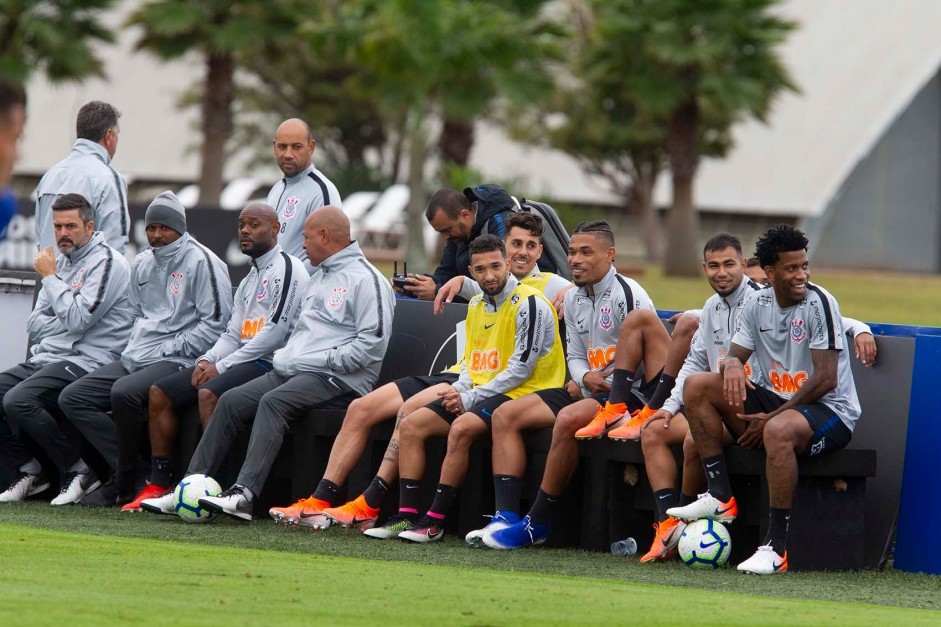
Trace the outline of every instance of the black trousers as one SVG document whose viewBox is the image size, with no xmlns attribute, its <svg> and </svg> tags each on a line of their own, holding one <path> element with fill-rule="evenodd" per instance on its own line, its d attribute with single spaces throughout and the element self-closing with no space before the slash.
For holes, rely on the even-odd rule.
<svg viewBox="0 0 941 627">
<path fill-rule="evenodd" d="M 22 363 L 0 374 L 0 394 L 2 398 L 2 419 L 0 423 L 0 459 L 7 470 L 14 471 L 35 457 L 20 436 L 26 435 L 45 452 L 60 471 L 65 471 L 80 459 L 80 444 L 62 430 L 57 419 L 62 417 L 57 401 L 63 389 L 86 374 L 85 370 L 68 361 L 64 361 L 44 366 Z"/>
<path fill-rule="evenodd" d="M 92 372 L 64 389 L 59 399 L 59 404 L 64 414 L 83 436 L 104 458 L 114 473 L 119 469 L 131 471 L 140 457 L 142 438 L 149 437 L 147 433 L 149 389 L 153 383 L 186 367 L 168 360 L 156 363 L 129 374 L 120 361 L 115 361 Z"/>
</svg>

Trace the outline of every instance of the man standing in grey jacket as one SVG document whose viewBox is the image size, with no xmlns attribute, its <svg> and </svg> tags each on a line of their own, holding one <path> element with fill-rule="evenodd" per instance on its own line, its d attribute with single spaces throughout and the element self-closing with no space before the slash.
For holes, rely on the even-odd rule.
<svg viewBox="0 0 941 627">
<path fill-rule="evenodd" d="M 76 125 L 77 139 L 68 156 L 45 173 L 36 189 L 35 227 L 38 249 L 54 246 L 56 240 L 52 224 L 52 203 L 62 194 L 77 193 L 87 199 L 93 210 L 95 229 L 101 232 L 109 245 L 123 254 L 126 249 L 130 225 L 127 203 L 127 185 L 124 178 L 109 165 L 116 152 L 120 132 L 118 121 L 121 114 L 109 103 L 93 101 L 84 105 L 78 113 Z"/>
<path fill-rule="evenodd" d="M 149 392 L 149 425 L 151 449 L 151 467 L 149 481 L 136 498 L 122 507 L 122 511 L 141 511 L 141 500 L 163 495 L 173 483 L 174 453 L 179 425 L 179 414 L 198 404 L 201 425 L 205 431 L 220 396 L 225 392 L 270 372 L 273 352 L 284 345 L 296 323 L 309 275 L 302 262 L 284 252 L 278 244 L 279 221 L 274 210 L 264 203 L 251 203 L 241 211 L 238 222 L 240 249 L 252 259 L 249 273 L 241 282 L 235 294 L 233 313 L 226 329 L 211 349 L 197 359 L 196 365 L 155 381 Z"/>
<path fill-rule="evenodd" d="M 185 210 L 173 193 L 166 191 L 158 195 L 147 209 L 145 216 L 146 232 L 151 248 L 140 253 L 136 259 L 131 276 L 130 299 L 135 317 L 129 340 L 119 359 L 100 368 L 64 390 L 59 399 L 60 408 L 82 434 L 103 456 L 113 471 L 111 479 L 82 503 L 89 506 L 113 506 L 121 499 L 124 503 L 133 499 L 135 475 L 146 475 L 146 469 L 136 472 L 147 419 L 147 404 L 150 387 L 156 381 L 194 364 L 195 359 L 209 349 L 224 330 L 231 314 L 231 286 L 227 267 L 217 256 L 186 232 Z"/>
<path fill-rule="evenodd" d="M 252 519 L 254 499 L 261 491 L 290 424 L 314 408 L 345 409 L 353 399 L 369 392 L 377 380 L 390 335 L 395 298 L 388 280 L 365 259 L 358 244 L 350 239 L 350 222 L 337 207 L 324 207 L 307 218 L 304 231 L 306 249 L 310 259 L 320 270 L 311 277 L 296 327 L 285 347 L 273 353 L 273 372 L 223 394 L 187 470 L 187 474 L 216 472 L 241 432 L 251 429 L 248 451 L 235 485 L 216 497 L 200 499 L 200 504 L 210 510 L 245 520 Z M 174 515 L 172 491 L 163 496 L 142 501 L 143 510 Z"/>
<path fill-rule="evenodd" d="M 306 218 L 314 211 L 326 205 L 341 207 L 341 197 L 334 184 L 321 173 L 311 162 L 316 148 L 316 140 L 312 137 L 309 126 L 300 119 L 293 118 L 285 121 L 278 127 L 273 144 L 274 153 L 278 165 L 285 177 L 275 184 L 268 194 L 267 203 L 277 211 L 280 224 L 279 243 L 286 252 L 305 262 L 310 272 L 312 266 L 304 246 L 304 232 Z"/>
<path fill-rule="evenodd" d="M 99 485 L 98 479 L 82 458 L 76 445 L 61 430 L 55 417 L 60 412 L 56 402 L 61 390 L 90 371 L 114 359 L 126 341 L 133 316 L 128 296 L 130 270 L 123 256 L 105 243 L 103 235 L 95 231 L 92 210 L 87 200 L 78 194 L 64 194 L 52 203 L 53 223 L 60 254 L 57 259 L 50 247 L 37 254 L 34 266 L 41 279 L 42 288 L 26 326 L 32 343 L 30 359 L 0 374 L 0 393 L 3 399 L 0 423 L 0 461 L 17 472 L 14 481 L 0 496 L 0 502 L 19 501 L 50 487 L 43 468 L 21 438 L 25 434 L 45 451 L 62 474 L 61 491 L 52 501 L 53 505 L 72 503 Z"/>
</svg>

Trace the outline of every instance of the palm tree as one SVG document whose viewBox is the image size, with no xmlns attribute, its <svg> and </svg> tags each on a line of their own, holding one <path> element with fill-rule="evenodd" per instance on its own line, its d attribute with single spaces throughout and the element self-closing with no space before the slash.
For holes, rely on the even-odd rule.
<svg viewBox="0 0 941 627">
<path fill-rule="evenodd" d="M 288 0 L 152 0 L 141 6 L 129 17 L 128 24 L 143 28 L 136 48 L 150 51 L 163 60 L 177 59 L 190 52 L 197 52 L 202 55 L 206 70 L 201 96 L 201 127 L 202 133 L 199 204 L 217 204 L 221 193 L 227 142 L 233 131 L 233 105 L 235 94 L 235 71 L 240 59 L 252 57 L 265 41 L 293 33 L 296 28 L 296 17 L 305 3 Z"/>
<path fill-rule="evenodd" d="M 101 14 L 113 5 L 115 0 L 0 0 L 0 76 L 23 84 L 35 70 L 42 71 L 52 82 L 78 80 L 92 76 L 104 77 L 102 61 L 93 52 L 93 44 L 97 42 L 112 43 L 115 37 L 100 21 Z"/>
<path fill-rule="evenodd" d="M 539 9 L 545 0 L 518 0 L 509 3 L 496 0 L 439 0 L 433 3 L 422 0 L 367 0 L 342 3 L 338 27 L 330 26 L 330 32 L 311 24 L 312 37 L 337 37 L 349 43 L 352 54 L 365 70 L 359 80 L 376 96 L 389 120 L 400 120 L 400 131 L 409 161 L 407 179 L 412 193 L 409 207 L 407 259 L 410 267 L 421 268 L 427 263 L 421 243 L 426 193 L 425 165 L 432 145 L 433 120 L 468 121 L 492 113 L 500 101 L 531 102 L 551 94 L 551 80 L 545 67 L 553 52 L 558 30 L 539 18 Z"/>
<path fill-rule="evenodd" d="M 730 130 L 734 124 L 750 117 L 765 121 L 776 97 L 786 90 L 798 90 L 776 50 L 797 25 L 774 14 L 772 9 L 778 0 L 593 0 L 596 9 L 623 15 L 621 35 L 634 44 L 634 55 L 643 61 L 626 65 L 632 75 L 624 79 L 630 82 L 638 109 L 646 119 L 666 120 L 666 149 L 672 177 L 673 196 L 665 269 L 667 274 L 691 276 L 699 273 L 698 216 L 694 207 L 693 184 L 701 154 L 723 154 L 730 146 Z"/>
</svg>

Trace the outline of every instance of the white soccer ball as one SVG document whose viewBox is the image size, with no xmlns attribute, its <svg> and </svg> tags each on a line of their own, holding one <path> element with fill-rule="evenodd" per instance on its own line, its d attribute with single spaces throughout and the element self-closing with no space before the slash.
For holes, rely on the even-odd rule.
<svg viewBox="0 0 941 627">
<path fill-rule="evenodd" d="M 200 506 L 198 499 L 208 496 L 218 496 L 222 491 L 220 485 L 211 477 L 201 474 L 194 474 L 186 477 L 176 486 L 173 496 L 174 509 L 182 520 L 189 523 L 201 523 L 208 522 L 214 514 Z"/>
<path fill-rule="evenodd" d="M 728 532 L 724 525 L 719 522 L 707 519 L 701 519 L 688 524 L 681 535 L 678 546 L 679 557 L 688 567 L 696 568 L 716 569 L 725 564 L 729 557 L 731 549 L 731 540 Z"/>
</svg>

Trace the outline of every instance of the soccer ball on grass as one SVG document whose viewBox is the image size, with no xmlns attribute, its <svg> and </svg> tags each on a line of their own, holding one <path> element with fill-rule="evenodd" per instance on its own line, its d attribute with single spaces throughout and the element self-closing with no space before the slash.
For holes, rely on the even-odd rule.
<svg viewBox="0 0 941 627">
<path fill-rule="evenodd" d="M 688 567 L 695 568 L 716 569 L 725 564 L 729 557 L 731 549 L 731 542 L 729 534 L 724 525 L 716 521 L 705 519 L 701 519 L 688 524 L 682 533 L 679 541 L 678 548 L 680 558 Z"/>
<path fill-rule="evenodd" d="M 175 487 L 173 498 L 174 508 L 181 519 L 189 523 L 201 523 L 208 522 L 214 514 L 201 506 L 197 500 L 207 496 L 218 496 L 222 491 L 220 485 L 211 477 L 201 474 L 194 474 L 186 477 Z"/>
</svg>

